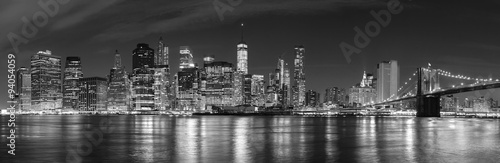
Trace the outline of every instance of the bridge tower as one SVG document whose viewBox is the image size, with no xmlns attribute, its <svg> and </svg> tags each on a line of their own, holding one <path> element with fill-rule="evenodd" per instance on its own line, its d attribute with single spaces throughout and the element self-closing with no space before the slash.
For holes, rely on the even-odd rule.
<svg viewBox="0 0 500 163">
<path fill-rule="evenodd" d="M 418 68 L 417 71 L 417 78 L 418 76 L 417 83 L 416 103 L 417 113 L 417 117 L 440 117 L 440 97 L 439 95 L 427 94 L 432 89 L 429 89 L 433 80 L 438 80 L 437 74 L 433 72 L 434 71 L 429 69 L 423 68 Z"/>
</svg>

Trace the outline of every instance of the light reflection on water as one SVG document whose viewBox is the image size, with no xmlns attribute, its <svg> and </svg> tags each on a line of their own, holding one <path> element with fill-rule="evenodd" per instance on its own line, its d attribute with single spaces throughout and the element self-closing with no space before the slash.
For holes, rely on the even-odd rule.
<svg viewBox="0 0 500 163">
<path fill-rule="evenodd" d="M 104 133 L 102 142 L 93 146 L 89 155 L 81 156 L 83 162 L 498 162 L 500 147 L 500 119 L 472 119 L 395 117 L 327 118 L 313 118 L 280 116 L 272 117 L 222 116 L 203 116 L 181 117 L 155 116 L 18 116 L 17 121 L 16 157 L 7 155 L 7 147 L 2 144 L 1 162 L 59 162 L 66 162 L 68 153 L 68 145 L 89 140 L 83 133 L 94 129 L 105 129 L 110 133 Z M 7 145 L 8 123 L 2 123 L 0 127 L 1 143 Z M 100 127 L 99 122 L 103 119 L 108 119 L 112 121 L 108 129 Z M 8 122 L 8 116 L 0 116 L 2 122 Z"/>
</svg>

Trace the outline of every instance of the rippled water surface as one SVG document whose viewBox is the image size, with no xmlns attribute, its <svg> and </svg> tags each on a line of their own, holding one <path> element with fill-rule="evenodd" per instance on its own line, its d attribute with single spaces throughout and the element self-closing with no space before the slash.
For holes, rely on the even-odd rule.
<svg viewBox="0 0 500 163">
<path fill-rule="evenodd" d="M 500 120 L 494 119 L 423 118 L 401 117 L 384 117 L 309 118 L 286 116 L 264 116 L 260 117 L 242 116 L 205 116 L 175 117 L 151 115 L 141 116 L 20 116 L 16 118 L 16 156 L 7 155 L 8 116 L 1 116 L 1 162 L 155 162 L 300 162 L 500 162 Z"/>
</svg>

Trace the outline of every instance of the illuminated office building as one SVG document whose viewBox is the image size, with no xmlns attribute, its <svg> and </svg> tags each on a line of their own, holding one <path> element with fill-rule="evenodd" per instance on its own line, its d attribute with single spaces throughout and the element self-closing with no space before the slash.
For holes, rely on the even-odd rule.
<svg viewBox="0 0 500 163">
<path fill-rule="evenodd" d="M 128 111 L 129 109 L 131 97 L 130 86 L 131 84 L 126 71 L 122 64 L 121 55 L 116 50 L 115 56 L 114 65 L 110 72 L 108 89 L 107 100 L 107 107 L 108 111 Z"/>
<path fill-rule="evenodd" d="M 373 75 L 365 73 L 364 72 L 363 77 L 362 81 L 349 89 L 349 105 L 356 107 L 366 105 L 372 104 L 375 102 L 376 98 L 376 91 L 374 87 L 373 86 Z"/>
<path fill-rule="evenodd" d="M 287 107 L 292 105 L 291 94 L 292 90 L 291 92 L 290 70 L 288 68 L 288 64 L 285 63 L 285 66 L 283 67 L 284 71 L 283 72 L 284 74 L 282 75 L 283 79 L 283 85 L 281 89 L 283 98 L 283 102 L 282 102 L 284 107 Z"/>
<path fill-rule="evenodd" d="M 132 109 L 136 111 L 148 111 L 155 110 L 155 94 L 153 84 L 155 83 L 154 74 L 154 69 L 150 68 L 141 68 L 139 69 L 135 69 L 134 72 L 133 76 L 131 77 L 132 87 L 132 101 L 133 101 L 132 105 Z"/>
<path fill-rule="evenodd" d="M 169 59 L 168 53 L 169 55 L 168 47 L 164 43 L 161 36 L 158 45 L 158 51 L 155 57 L 154 78 L 154 82 L 153 86 L 154 92 L 155 110 L 166 110 L 171 107 L 171 102 L 173 99 L 173 95 L 171 91 L 171 87 L 172 85 L 170 79 L 170 69 L 169 62 L 168 57 Z"/>
<path fill-rule="evenodd" d="M 63 108 L 66 109 L 77 109 L 78 103 L 78 95 L 80 87 L 78 85 L 79 79 L 83 78 L 83 74 L 82 70 L 81 61 L 79 57 L 67 57 L 65 66 L 64 70 L 63 91 Z"/>
<path fill-rule="evenodd" d="M 106 111 L 107 91 L 108 83 L 106 78 L 96 77 L 91 77 L 87 78 L 83 78 L 79 79 L 79 84 L 80 90 L 79 88 L 78 103 L 78 110 L 81 111 Z"/>
<path fill-rule="evenodd" d="M 202 96 L 206 97 L 205 98 L 205 105 L 208 107 L 213 107 L 213 106 L 217 107 L 232 106 L 233 104 L 233 73 L 234 69 L 232 63 L 217 61 L 215 62 L 213 61 L 209 63 L 205 63 L 204 71 L 202 76 L 201 87 Z"/>
<path fill-rule="evenodd" d="M 154 89 L 155 77 L 154 79 L 155 71 L 154 69 L 155 65 L 155 57 L 154 50 L 150 48 L 148 44 L 141 43 L 137 45 L 137 48 L 133 52 L 133 74 L 131 78 L 132 86 L 132 109 L 136 111 L 148 111 L 155 110 L 155 93 Z"/>
<path fill-rule="evenodd" d="M 205 107 L 200 105 L 201 100 L 200 87 L 199 82 L 200 84 L 200 72 L 198 68 L 185 68 L 181 71 L 179 71 L 175 77 L 176 79 L 176 103 L 177 110 L 188 111 L 194 111 Z"/>
<path fill-rule="evenodd" d="M 292 94 L 293 103 L 294 107 L 299 107 L 304 105 L 305 103 L 306 82 L 304 67 L 304 60 L 305 50 L 304 46 L 299 45 L 301 46 L 295 46 L 295 50 L 294 71 L 294 82 L 292 90 L 293 96 Z"/>
<path fill-rule="evenodd" d="M 280 95 L 280 82 L 281 84 L 280 77 L 280 69 L 276 68 L 274 73 L 269 73 L 269 84 L 266 89 L 266 107 L 270 107 L 271 106 L 275 107 L 277 106 L 281 106 L 281 99 L 279 98 L 283 97 Z"/>
<path fill-rule="evenodd" d="M 234 105 L 236 105 L 249 104 L 251 100 L 249 98 L 247 93 L 247 97 L 245 97 L 245 78 L 248 73 L 248 46 L 244 40 L 243 37 L 243 24 L 241 24 L 241 40 L 237 45 L 237 63 L 236 70 L 234 74 L 234 95 L 233 99 L 234 101 Z"/>
<path fill-rule="evenodd" d="M 264 106 L 265 102 L 266 102 L 265 85 L 264 76 L 262 75 L 252 75 L 251 82 L 251 92 L 252 100 L 251 105 L 256 106 Z"/>
<path fill-rule="evenodd" d="M 290 73 L 285 62 L 283 58 L 279 57 L 277 67 L 274 74 L 270 74 L 270 86 L 276 87 L 273 89 L 277 95 L 277 103 L 274 105 L 285 108 L 288 107 L 291 103 L 290 77 Z"/>
<path fill-rule="evenodd" d="M 251 93 L 252 85 L 252 74 L 245 74 L 247 75 L 243 75 L 243 104 L 247 105 L 251 105 L 252 101 L 252 91 Z"/>
<path fill-rule="evenodd" d="M 167 45 L 163 42 L 163 38 L 161 36 L 158 43 L 158 47 L 157 52 L 155 56 L 155 65 L 166 66 L 164 65 L 169 65 L 169 49 Z"/>
<path fill-rule="evenodd" d="M 58 109 L 62 108 L 62 92 L 61 61 L 61 57 L 52 55 L 51 51 L 47 50 L 48 51 L 40 51 L 36 54 L 31 57 L 31 95 L 32 109 L 37 111 L 42 110 L 49 110 Z"/>
<path fill-rule="evenodd" d="M 166 109 L 170 107 L 171 96 L 170 92 L 170 88 L 171 84 L 169 78 L 169 71 L 168 66 L 164 66 L 166 67 L 155 67 L 154 70 L 154 76 L 153 74 L 154 82 L 153 86 L 154 92 L 155 110 L 168 110 Z"/>
<path fill-rule="evenodd" d="M 241 40 L 237 45 L 237 72 L 241 72 L 242 75 L 244 75 L 248 74 L 248 46 L 244 40 L 243 39 L 243 24 L 241 24 L 242 31 L 241 34 Z"/>
<path fill-rule="evenodd" d="M 234 87 L 233 101 L 235 106 L 244 104 L 244 97 L 243 99 L 244 93 L 244 76 L 243 72 L 235 71 L 233 75 L 233 89 Z"/>
</svg>

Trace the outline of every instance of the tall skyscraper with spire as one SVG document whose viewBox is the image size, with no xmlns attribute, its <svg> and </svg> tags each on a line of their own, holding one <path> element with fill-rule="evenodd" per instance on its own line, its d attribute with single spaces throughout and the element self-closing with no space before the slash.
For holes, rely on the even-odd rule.
<svg viewBox="0 0 500 163">
<path fill-rule="evenodd" d="M 246 43 L 243 38 L 243 29 L 244 25 L 242 22 L 241 27 L 241 40 L 237 45 L 237 65 L 236 70 L 234 74 L 234 95 L 233 99 L 235 103 L 235 105 L 239 105 L 244 104 L 244 97 L 243 99 L 244 91 L 244 76 L 249 73 L 248 72 L 248 47 Z"/>
<path fill-rule="evenodd" d="M 124 68 L 122 64 L 120 52 L 119 54 L 117 49 L 115 53 L 114 67 L 110 70 L 109 81 L 107 96 L 107 109 L 110 111 L 125 111 L 129 110 L 130 92 L 129 88 L 130 82 L 127 76 L 127 73 Z"/>
<path fill-rule="evenodd" d="M 243 75 L 248 74 L 248 47 L 246 43 L 243 38 L 243 29 L 244 25 L 242 22 L 241 27 L 241 40 L 239 44 L 238 42 L 237 49 L 237 70 L 238 72 L 242 72 Z"/>
<path fill-rule="evenodd" d="M 306 81 L 304 69 L 304 60 L 305 50 L 304 46 L 300 45 L 296 46 L 295 45 L 295 50 L 294 71 L 294 85 L 292 91 L 293 89 L 293 105 L 296 107 L 304 106 L 305 104 L 306 85 Z"/>
</svg>

